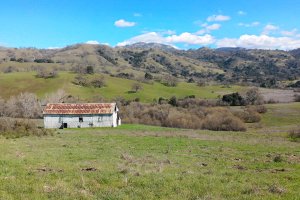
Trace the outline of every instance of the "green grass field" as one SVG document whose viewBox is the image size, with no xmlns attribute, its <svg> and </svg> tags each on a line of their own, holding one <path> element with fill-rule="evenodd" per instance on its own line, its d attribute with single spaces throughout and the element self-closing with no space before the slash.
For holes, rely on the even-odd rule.
<svg viewBox="0 0 300 200">
<path fill-rule="evenodd" d="M 230 88 L 224 87 L 218 85 L 212 86 L 199 87 L 192 83 L 185 83 L 183 82 L 179 83 L 177 87 L 168 87 L 156 82 L 153 84 L 146 84 L 142 83 L 143 88 L 144 89 L 137 93 L 130 93 L 132 85 L 137 81 L 113 77 L 104 74 L 107 86 L 103 88 L 84 87 L 75 85 L 71 83 L 74 78 L 75 74 L 64 72 L 60 72 L 58 77 L 53 79 L 49 79 L 35 78 L 35 73 L 31 72 L 17 72 L 6 74 L 0 73 L 0 90 L 1 92 L 0 96 L 6 98 L 26 91 L 36 93 L 39 97 L 43 97 L 45 94 L 57 91 L 59 89 L 63 89 L 68 93 L 76 97 L 79 97 L 84 100 L 92 99 L 93 96 L 99 95 L 109 100 L 119 96 L 125 97 L 127 99 L 131 99 L 140 98 L 141 101 L 146 102 L 150 102 L 160 97 L 169 98 L 173 96 L 182 97 L 189 95 L 197 95 L 195 97 L 211 99 L 216 98 L 221 94 L 234 92 L 242 90 L 242 87 L 238 86 L 231 86 Z"/>
<path fill-rule="evenodd" d="M 288 129 L 297 125 L 300 119 L 300 103 L 286 104 L 267 105 L 269 110 L 264 116 L 259 128 L 249 128 L 247 132 L 219 132 L 200 130 L 188 130 L 138 125 L 123 125 L 117 128 L 64 129 L 52 136 L 38 137 L 33 136 L 15 139 L 6 139 L 0 136 L 0 199 L 165 199 L 300 199 L 300 143 L 290 141 L 287 135 Z M 285 113 L 283 118 L 276 113 Z"/>
</svg>

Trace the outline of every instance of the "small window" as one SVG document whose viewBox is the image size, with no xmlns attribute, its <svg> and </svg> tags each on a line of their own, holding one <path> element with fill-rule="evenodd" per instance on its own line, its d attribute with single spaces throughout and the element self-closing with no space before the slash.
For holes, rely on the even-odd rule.
<svg viewBox="0 0 300 200">
<path fill-rule="evenodd" d="M 79 122 L 83 122 L 83 117 L 79 117 Z"/>
</svg>

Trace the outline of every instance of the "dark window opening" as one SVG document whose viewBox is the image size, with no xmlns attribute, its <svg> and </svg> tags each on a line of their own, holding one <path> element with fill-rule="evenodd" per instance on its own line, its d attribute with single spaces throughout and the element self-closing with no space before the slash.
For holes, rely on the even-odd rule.
<svg viewBox="0 0 300 200">
<path fill-rule="evenodd" d="M 83 122 L 83 117 L 79 117 L 79 122 Z"/>
</svg>

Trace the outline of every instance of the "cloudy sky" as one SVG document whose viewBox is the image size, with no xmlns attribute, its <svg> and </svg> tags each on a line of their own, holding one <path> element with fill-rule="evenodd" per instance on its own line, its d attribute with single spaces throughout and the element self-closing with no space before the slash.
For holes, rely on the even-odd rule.
<svg viewBox="0 0 300 200">
<path fill-rule="evenodd" d="M 168 44 L 182 49 L 197 48 L 205 46 L 213 48 L 224 47 L 238 47 L 288 50 L 300 47 L 300 0 L 206 0 L 144 0 L 87 0 L 83 1 L 69 0 L 11 0 L 9 1 L 1 1 L 0 12 L 0 46 L 20 47 L 55 48 L 77 43 L 106 44 L 113 46 L 120 46 L 140 42 L 154 42 Z"/>
</svg>

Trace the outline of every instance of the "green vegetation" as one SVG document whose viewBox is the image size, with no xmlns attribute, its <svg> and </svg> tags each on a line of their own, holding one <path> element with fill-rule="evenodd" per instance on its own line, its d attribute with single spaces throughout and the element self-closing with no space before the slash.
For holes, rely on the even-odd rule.
<svg viewBox="0 0 300 200">
<path fill-rule="evenodd" d="M 267 105 L 268 111 L 268 112 L 263 115 L 262 119 L 262 123 L 267 126 L 278 127 L 288 127 L 298 125 L 300 124 L 300 103 L 291 103 L 287 104 L 271 104 Z"/>
<path fill-rule="evenodd" d="M 175 129 L 150 126 L 125 124 L 117 128 L 98 128 L 57 130 L 57 134 L 40 137 L 31 136 L 15 139 L 7 139 L 0 136 L 0 199 L 275 199 L 297 199 L 300 195 L 300 143 L 291 140 L 288 136 L 288 130 L 296 125 L 299 119 L 300 103 L 267 105 L 269 111 L 263 115 L 261 127 L 250 127 L 247 132 L 219 132 L 200 130 Z M 276 113 L 284 113 L 282 123 Z M 287 123 L 288 118 L 292 123 Z"/>
<path fill-rule="evenodd" d="M 215 85 L 213 86 L 198 87 L 195 83 L 189 83 L 181 82 L 175 87 L 167 87 L 160 83 L 155 82 L 152 84 L 141 83 L 143 89 L 137 93 L 130 93 L 133 84 L 138 82 L 133 80 L 124 79 L 116 77 L 112 77 L 108 75 L 104 75 L 106 87 L 100 88 L 78 86 L 72 83 L 76 74 L 65 72 L 59 72 L 58 77 L 49 79 L 41 79 L 35 78 L 35 72 L 13 72 L 15 73 L 3 74 L 0 73 L 0 86 L 1 96 L 4 98 L 8 98 L 13 95 L 16 95 L 22 92 L 28 92 L 35 93 L 40 97 L 44 97 L 45 94 L 54 92 L 60 89 L 64 89 L 67 93 L 77 97 L 78 96 L 84 100 L 92 99 L 93 96 L 100 95 L 109 100 L 119 96 L 125 97 L 127 99 L 133 99 L 138 98 L 144 102 L 150 102 L 161 97 L 169 98 L 173 96 L 182 97 L 180 98 L 190 95 L 194 95 L 198 98 L 206 98 L 211 99 L 216 98 L 220 95 L 233 92 L 239 91 L 243 88 L 239 86 L 233 86 L 229 88 Z"/>
<path fill-rule="evenodd" d="M 46 136 L 41 138 L 33 137 L 22 138 L 15 140 L 0 139 L 0 149 L 2 153 L 0 173 L 0 196 L 5 199 L 128 199 L 194 199 L 198 198 L 227 199 L 295 199 L 299 194 L 299 181 L 300 175 L 299 161 L 300 157 L 299 143 L 288 142 L 285 138 L 275 141 L 262 138 L 259 134 L 249 135 L 242 133 L 217 133 L 206 131 L 178 131 L 150 130 L 147 126 L 143 131 L 141 126 L 136 131 L 128 126 L 124 129 L 66 130 L 55 136 Z M 278 154 L 282 156 L 279 163 L 277 158 Z"/>
</svg>

